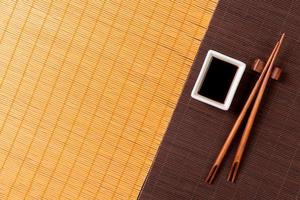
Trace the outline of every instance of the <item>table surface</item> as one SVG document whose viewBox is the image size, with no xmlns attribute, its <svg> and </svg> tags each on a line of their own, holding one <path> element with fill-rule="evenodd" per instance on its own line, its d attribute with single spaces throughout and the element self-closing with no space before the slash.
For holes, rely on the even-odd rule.
<svg viewBox="0 0 300 200">
<path fill-rule="evenodd" d="M 136 199 L 139 191 L 167 126 L 198 48 L 216 4 L 216 0 L 183 1 L 129 0 L 98 1 L 94 0 L 61 0 L 57 1 L 25 0 L 0 0 L 0 169 L 0 199 L 102 199 Z"/>
<path fill-rule="evenodd" d="M 150 171 L 140 194 L 140 199 L 169 199 L 234 200 L 252 200 L 256 199 L 285 200 L 295 200 L 300 198 L 300 38 L 300 1 L 294 0 L 279 1 L 237 0 L 220 0 L 204 39 L 199 50 L 179 101 Z M 283 74 L 279 81 L 270 81 L 268 85 L 249 140 L 235 184 L 227 182 L 226 178 L 240 137 L 235 140 L 213 184 L 209 185 L 204 182 L 210 168 L 252 88 L 259 75 L 251 71 L 249 67 L 255 58 L 266 59 L 283 31 L 287 34 L 276 64 L 283 67 Z M 230 110 L 225 112 L 195 100 L 190 97 L 191 92 L 206 54 L 210 48 L 242 61 L 248 65 Z"/>
</svg>

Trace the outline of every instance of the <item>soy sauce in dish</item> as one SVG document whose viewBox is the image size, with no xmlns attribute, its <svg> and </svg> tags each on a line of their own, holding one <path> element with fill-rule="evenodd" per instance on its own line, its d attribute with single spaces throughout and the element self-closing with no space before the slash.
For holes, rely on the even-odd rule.
<svg viewBox="0 0 300 200">
<path fill-rule="evenodd" d="M 203 81 L 199 91 L 197 92 L 201 95 L 218 102 L 223 103 L 224 103 L 232 82 L 237 71 L 238 67 L 234 65 L 227 62 L 221 60 L 217 58 L 213 57 L 209 66 L 209 68 Z"/>
</svg>

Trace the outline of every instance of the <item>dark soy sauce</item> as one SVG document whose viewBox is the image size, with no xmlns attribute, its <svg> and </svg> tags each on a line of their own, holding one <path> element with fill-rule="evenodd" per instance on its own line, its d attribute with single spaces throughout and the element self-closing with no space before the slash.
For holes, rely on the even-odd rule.
<svg viewBox="0 0 300 200">
<path fill-rule="evenodd" d="M 230 87 L 238 68 L 236 66 L 213 57 L 208 70 L 202 84 L 198 93 L 203 96 L 221 103 L 224 103 L 225 100 Z"/>
</svg>

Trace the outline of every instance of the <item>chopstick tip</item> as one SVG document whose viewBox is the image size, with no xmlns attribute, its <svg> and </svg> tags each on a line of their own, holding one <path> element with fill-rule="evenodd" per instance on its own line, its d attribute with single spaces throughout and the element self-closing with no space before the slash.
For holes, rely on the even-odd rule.
<svg viewBox="0 0 300 200">
<path fill-rule="evenodd" d="M 286 34 L 284 33 L 282 33 L 279 43 L 282 43 L 283 39 L 284 39 Z"/>
</svg>

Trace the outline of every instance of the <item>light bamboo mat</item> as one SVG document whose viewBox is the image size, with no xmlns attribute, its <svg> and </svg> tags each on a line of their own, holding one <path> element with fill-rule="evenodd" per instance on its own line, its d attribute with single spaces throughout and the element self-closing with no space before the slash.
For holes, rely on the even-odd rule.
<svg viewBox="0 0 300 200">
<path fill-rule="evenodd" d="M 0 1 L 0 168 L 0 199 L 102 199 L 132 199 L 136 198 L 164 133 L 198 48 L 216 4 L 216 0 L 200 0 L 196 1 L 182 0 L 177 1 L 159 0 L 122 0 L 104 1 L 60 0 L 54 1 L 44 0 L 30 1 L 26 0 L 12 1 Z"/>
</svg>

